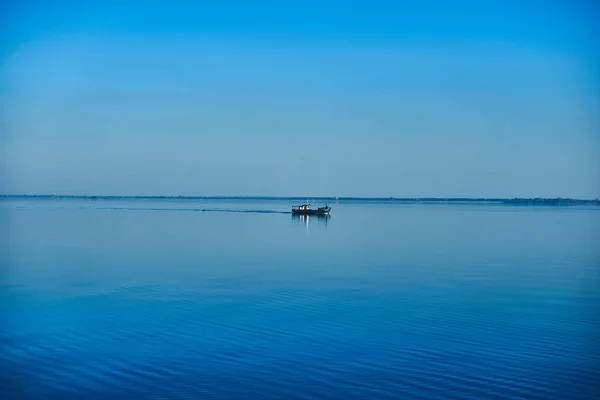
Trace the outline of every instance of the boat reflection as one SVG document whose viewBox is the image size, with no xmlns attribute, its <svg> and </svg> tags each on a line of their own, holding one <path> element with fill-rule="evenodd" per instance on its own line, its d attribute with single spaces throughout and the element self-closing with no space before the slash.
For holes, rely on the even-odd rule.
<svg viewBox="0 0 600 400">
<path fill-rule="evenodd" d="M 295 223 L 305 225 L 308 232 L 309 225 L 325 226 L 326 227 L 332 215 L 310 215 L 292 214 L 292 221 Z"/>
</svg>

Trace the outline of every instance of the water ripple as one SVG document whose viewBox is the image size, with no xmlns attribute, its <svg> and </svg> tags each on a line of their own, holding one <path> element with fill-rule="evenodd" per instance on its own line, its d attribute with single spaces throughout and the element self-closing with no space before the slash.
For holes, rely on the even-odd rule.
<svg viewBox="0 0 600 400">
<path fill-rule="evenodd" d="M 286 204 L 253 205 L 223 204 L 210 208 L 141 204 L 113 213 L 91 208 L 84 212 L 67 207 L 56 213 L 45 206 L 37 210 L 19 209 L 11 243 L 9 273 L 1 285 L 3 321 L 0 330 L 1 391 L 5 399 L 312 399 L 595 399 L 600 361 L 597 342 L 599 305 L 597 256 L 587 258 L 582 248 L 592 247 L 580 233 L 589 224 L 590 212 L 576 225 L 568 225 L 578 218 L 577 212 L 541 215 L 522 211 L 513 220 L 508 212 L 435 211 L 437 216 L 425 226 L 418 208 L 400 210 L 390 207 L 371 218 L 339 206 L 340 216 L 329 230 L 300 231 L 285 218 L 230 218 L 225 215 L 146 213 L 132 211 L 194 211 L 275 213 Z M 556 218 L 551 226 L 566 226 L 560 235 L 551 233 L 545 218 Z M 482 234 L 482 226 L 495 226 L 489 237 Z"/>
</svg>

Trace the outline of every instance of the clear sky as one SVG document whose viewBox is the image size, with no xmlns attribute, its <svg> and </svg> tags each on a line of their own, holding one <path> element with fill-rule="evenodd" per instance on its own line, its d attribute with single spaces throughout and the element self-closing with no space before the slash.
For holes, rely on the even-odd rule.
<svg viewBox="0 0 600 400">
<path fill-rule="evenodd" d="M 600 62 L 599 31 L 592 23 L 600 16 L 598 3 L 592 0 L 352 1 L 139 1 L 56 1 L 0 0 L 0 154 L 4 171 L 0 192 L 36 194 L 353 196 L 436 197 L 600 197 Z"/>
</svg>

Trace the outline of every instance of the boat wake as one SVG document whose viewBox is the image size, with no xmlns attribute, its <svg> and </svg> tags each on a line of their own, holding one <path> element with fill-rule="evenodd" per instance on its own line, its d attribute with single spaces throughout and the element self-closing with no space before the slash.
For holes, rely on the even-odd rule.
<svg viewBox="0 0 600 400">
<path fill-rule="evenodd" d="M 107 207 L 105 208 L 98 208 L 96 209 L 119 210 L 128 210 L 151 211 L 184 211 L 207 212 L 218 212 L 241 213 L 253 213 L 276 214 L 291 214 L 291 212 L 285 211 L 270 210 L 254 209 L 233 209 L 211 208 L 158 208 L 154 207 L 152 208 L 136 207 L 138 208 L 130 207 Z"/>
<path fill-rule="evenodd" d="M 276 214 L 290 214 L 292 213 L 287 211 L 265 210 L 250 210 L 230 209 L 201 209 L 201 211 L 206 212 L 221 212 L 242 213 L 255 213 Z"/>
<path fill-rule="evenodd" d="M 172 208 L 150 207 L 93 207 L 77 206 L 72 209 L 84 210 L 88 209 L 101 210 L 128 211 L 159 211 L 204 212 L 218 212 L 241 213 L 252 213 L 275 214 L 291 214 L 291 212 L 287 211 L 256 209 L 233 209 L 211 208 Z M 65 209 L 71 207 L 59 206 L 50 207 L 44 206 L 30 207 L 18 206 L 14 209 Z"/>
</svg>

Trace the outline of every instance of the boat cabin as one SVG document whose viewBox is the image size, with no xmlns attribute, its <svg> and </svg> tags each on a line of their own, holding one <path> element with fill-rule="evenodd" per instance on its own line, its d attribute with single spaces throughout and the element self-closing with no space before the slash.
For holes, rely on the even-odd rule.
<svg viewBox="0 0 600 400">
<path fill-rule="evenodd" d="M 299 206 L 295 206 L 294 205 L 293 210 L 302 211 L 306 211 L 310 209 L 310 204 L 307 203 Z"/>
</svg>

